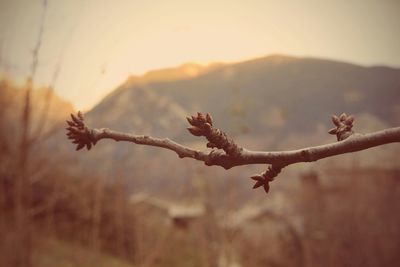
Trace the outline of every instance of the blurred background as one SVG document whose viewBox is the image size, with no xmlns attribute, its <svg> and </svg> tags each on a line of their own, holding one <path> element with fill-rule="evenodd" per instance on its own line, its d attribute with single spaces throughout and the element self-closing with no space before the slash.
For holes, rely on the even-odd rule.
<svg viewBox="0 0 400 267">
<path fill-rule="evenodd" d="M 101 141 L 90 151 L 76 151 L 65 135 L 65 122 L 70 113 L 83 110 L 88 126 L 170 138 L 192 148 L 206 150 L 206 141 L 186 133 L 186 117 L 198 111 L 211 113 L 216 127 L 226 132 L 241 146 L 255 150 L 289 150 L 333 142 L 337 139 L 326 132 L 331 128 L 330 114 L 355 114 L 355 132 L 366 133 L 400 125 L 400 2 L 396 0 L 282 1 L 178 1 L 110 1 L 0 0 L 0 266 L 48 267 L 87 266 L 137 267 L 180 266 L 238 267 L 277 266 L 395 266 L 400 265 L 400 145 L 393 144 L 285 168 L 274 182 L 268 195 L 261 190 L 252 190 L 251 174 L 265 171 L 266 166 L 244 166 L 226 170 L 219 167 L 208 167 L 198 161 L 178 158 L 175 153 L 161 149 L 111 141 Z"/>
</svg>

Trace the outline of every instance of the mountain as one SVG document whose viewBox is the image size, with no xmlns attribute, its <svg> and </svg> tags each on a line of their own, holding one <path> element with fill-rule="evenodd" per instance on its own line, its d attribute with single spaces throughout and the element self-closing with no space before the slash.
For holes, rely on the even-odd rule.
<svg viewBox="0 0 400 267">
<path fill-rule="evenodd" d="M 292 149 L 336 141 L 335 137 L 326 134 L 332 126 L 330 115 L 344 112 L 356 115 L 355 129 L 359 132 L 368 132 L 400 124 L 400 69 L 384 67 L 367 67 L 335 61 L 311 58 L 299 58 L 276 55 L 237 63 L 203 66 L 190 64 L 168 69 L 153 71 L 141 76 L 131 76 L 84 116 L 89 126 L 169 138 L 199 149 L 205 149 L 205 140 L 190 135 L 186 130 L 187 124 L 185 117 L 199 111 L 212 113 L 216 126 L 235 138 L 238 144 L 250 149 L 269 150 Z M 215 179 L 215 177 L 244 176 L 255 171 L 254 166 L 246 166 L 237 171 L 224 171 L 217 168 L 207 168 L 198 162 L 178 159 L 174 153 L 161 149 L 111 141 L 100 142 L 90 151 L 75 152 L 75 147 L 66 141 L 64 129 L 49 144 L 53 154 L 63 155 L 63 168 L 94 176 L 100 175 L 112 179 L 128 179 L 134 191 L 149 190 L 175 195 L 177 190 L 181 192 L 192 192 L 188 189 L 200 183 L 195 179 L 200 176 L 211 182 L 216 191 L 223 190 L 232 179 Z M 375 153 L 368 151 L 330 159 L 327 164 L 344 167 L 353 164 L 356 157 L 361 165 L 398 166 L 398 146 L 383 147 L 384 152 Z M 248 195 L 247 182 L 242 179 L 237 183 L 244 183 L 243 188 Z M 324 161 L 302 167 L 320 166 Z M 203 173 L 197 175 L 196 170 Z"/>
<path fill-rule="evenodd" d="M 302 134 L 314 132 L 320 127 L 330 128 L 329 115 L 344 112 L 353 114 L 366 113 L 371 114 L 389 125 L 399 124 L 400 118 L 400 69 L 384 67 L 366 67 L 335 61 L 310 58 L 300 58 L 278 55 L 274 55 L 247 61 L 229 64 L 217 64 L 210 68 L 202 68 L 197 65 L 185 65 L 175 68 L 151 72 L 141 77 L 131 77 L 123 84 L 89 112 L 90 121 L 101 127 L 109 127 L 126 131 L 174 137 L 183 140 L 193 140 L 184 130 L 185 121 L 184 117 L 197 111 L 210 112 L 213 116 L 217 126 L 231 134 L 240 135 L 244 133 L 255 135 L 275 134 L 284 135 L 296 132 Z"/>
<path fill-rule="evenodd" d="M 164 96 L 152 90 L 151 86 L 158 83 L 173 82 L 190 80 L 196 77 L 217 69 L 223 65 L 218 63 L 205 66 L 193 63 L 187 63 L 175 68 L 170 68 L 151 71 L 141 76 L 132 76 L 127 79 L 125 83 L 115 90 L 88 113 L 88 122 L 92 123 L 101 127 L 106 127 L 118 129 L 125 131 L 135 131 L 144 134 L 148 134 L 163 135 L 167 133 L 174 136 L 178 135 L 182 130 L 177 127 L 177 123 L 183 128 L 185 121 L 184 117 L 188 115 L 186 110 L 172 98 L 168 96 Z"/>
</svg>

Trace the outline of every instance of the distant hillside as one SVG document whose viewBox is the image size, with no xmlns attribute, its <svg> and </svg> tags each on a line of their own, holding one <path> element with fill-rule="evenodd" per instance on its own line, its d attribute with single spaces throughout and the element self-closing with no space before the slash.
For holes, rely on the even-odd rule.
<svg viewBox="0 0 400 267">
<path fill-rule="evenodd" d="M 62 99 L 52 90 L 48 88 L 43 87 L 41 88 L 36 88 L 32 90 L 31 101 L 31 114 L 33 129 L 44 121 L 43 127 L 44 130 L 48 130 L 56 124 L 63 122 L 70 113 L 74 111 L 72 104 Z M 7 80 L 0 80 L 0 117 L 2 125 L 7 125 L 14 128 L 16 133 L 18 131 L 22 112 L 25 101 L 26 90 L 23 86 L 18 86 Z"/>
<path fill-rule="evenodd" d="M 193 78 L 211 71 L 221 67 L 225 64 L 219 63 L 215 63 L 207 65 L 202 65 L 194 63 L 187 63 L 180 66 L 169 68 L 154 70 L 148 72 L 141 76 L 132 76 L 128 78 L 127 83 L 131 84 L 145 84 L 150 83 L 172 81 L 181 80 Z"/>
<path fill-rule="evenodd" d="M 48 169 L 43 167 L 43 163 L 50 159 L 55 160 L 56 156 L 46 150 L 43 144 L 50 137 L 55 137 L 57 129 L 63 129 L 65 119 L 70 113 L 74 111 L 71 104 L 59 98 L 53 91 L 46 88 L 32 89 L 31 100 L 31 108 L 29 130 L 29 137 L 32 147 L 30 161 L 32 168 L 39 169 Z M 0 178 L 10 178 L 19 173 L 14 169 L 19 166 L 17 161 L 20 157 L 20 140 L 22 132 L 22 116 L 25 104 L 26 88 L 18 86 L 7 80 L 0 80 L 0 174 Z M 53 146 L 58 146 L 57 140 Z"/>
<path fill-rule="evenodd" d="M 377 130 L 400 123 L 400 70 L 386 67 L 364 67 L 340 62 L 308 58 L 298 58 L 282 56 L 270 56 L 253 60 L 230 64 L 217 64 L 210 67 L 203 67 L 195 65 L 185 65 L 175 68 L 154 71 L 140 77 L 131 77 L 85 115 L 88 125 L 95 127 L 105 127 L 138 134 L 148 134 L 159 137 L 168 137 L 198 149 L 205 149 L 205 143 L 203 139 L 191 136 L 185 129 L 187 125 L 185 117 L 197 111 L 210 112 L 214 118 L 216 126 L 233 136 L 239 144 L 251 149 L 270 150 L 291 149 L 336 141 L 335 137 L 328 135 L 327 131 L 331 127 L 330 114 L 343 112 L 356 114 L 356 131 L 365 132 Z M 228 180 L 214 178 L 219 177 L 238 176 L 237 171 L 224 171 L 217 168 L 203 168 L 201 163 L 188 160 L 180 160 L 172 152 L 155 148 L 110 141 L 99 142 L 93 150 L 76 153 L 74 147 L 65 139 L 65 131 L 61 130 L 50 144 L 53 154 L 63 155 L 63 167 L 80 173 L 87 172 L 88 176 L 101 175 L 110 179 L 120 179 L 124 177 L 129 180 L 133 190 L 151 190 L 176 195 L 177 184 L 189 189 L 196 176 L 192 171 L 198 168 L 217 187 L 216 183 L 223 187 Z M 391 146 L 361 153 L 334 158 L 311 165 L 301 165 L 303 168 L 321 166 L 326 162 L 331 166 L 348 166 L 359 160 L 361 166 L 388 166 L 398 166 L 398 146 Z M 248 193 L 246 181 L 240 180 L 246 193 Z M 255 170 L 251 166 L 247 166 L 247 175 Z"/>
<path fill-rule="evenodd" d="M 276 55 L 237 63 L 220 65 L 202 72 L 199 66 L 186 65 L 186 69 L 198 70 L 195 75 L 185 75 L 185 65 L 175 69 L 161 70 L 147 74 L 141 78 L 132 77 L 106 98 L 89 113 L 89 119 L 99 125 L 124 130 L 181 138 L 191 138 L 184 131 L 184 116 L 197 111 L 210 112 L 219 127 L 233 134 L 249 133 L 258 135 L 279 133 L 284 135 L 295 132 L 302 133 L 314 132 L 319 126 L 330 127 L 329 114 L 342 112 L 353 113 L 368 113 L 391 125 L 399 123 L 400 113 L 400 70 L 386 67 L 364 67 L 341 62 L 309 58 L 299 58 Z"/>
<path fill-rule="evenodd" d="M 204 66 L 192 63 L 188 63 L 175 68 L 171 68 L 151 71 L 142 76 L 132 76 L 128 78 L 126 82 L 114 91 L 88 113 L 88 121 L 99 127 L 108 127 L 126 131 L 135 131 L 144 134 L 150 134 L 163 135 L 167 133 L 174 136 L 182 132 L 182 128 L 185 122 L 185 116 L 188 115 L 186 110 L 171 97 L 161 95 L 153 90 L 151 86 L 157 83 L 173 82 L 177 81 L 190 80 L 196 77 L 220 68 L 223 64 L 213 64 Z"/>
</svg>

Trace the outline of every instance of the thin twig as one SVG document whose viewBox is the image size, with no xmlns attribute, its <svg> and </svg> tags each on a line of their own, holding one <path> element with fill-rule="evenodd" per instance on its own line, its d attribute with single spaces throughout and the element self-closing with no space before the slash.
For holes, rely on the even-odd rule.
<svg viewBox="0 0 400 267">
<path fill-rule="evenodd" d="M 223 132 L 212 127 L 212 121 L 211 116 L 198 113 L 197 117 L 188 118 L 189 123 L 193 126 L 187 129 L 195 136 L 205 136 L 209 142 L 207 146 L 219 149 L 200 151 L 184 146 L 167 138 L 162 139 L 144 135 L 138 135 L 114 131 L 109 129 L 91 129 L 84 124 L 83 115 L 79 111 L 78 116 L 71 115 L 72 121 L 68 121 L 67 135 L 77 146 L 77 151 L 85 147 L 90 150 L 99 140 L 106 139 L 111 139 L 117 141 L 121 141 L 132 142 L 136 144 L 153 146 L 168 149 L 177 153 L 180 158 L 192 158 L 203 162 L 207 165 L 211 165 L 220 166 L 227 169 L 237 166 L 255 164 L 267 164 L 271 165 L 263 174 L 252 176 L 258 187 L 263 185 L 266 192 L 269 191 L 269 182 L 278 175 L 282 168 L 295 163 L 316 161 L 325 158 L 343 154 L 355 152 L 382 145 L 396 142 L 400 142 L 400 127 L 391 128 L 376 132 L 367 134 L 355 134 L 351 129 L 354 121 L 354 117 L 343 114 L 339 117 L 334 116 L 331 118 L 340 131 L 330 131 L 331 135 L 339 132 L 338 139 L 343 140 L 338 142 L 317 146 L 304 148 L 296 150 L 267 152 L 268 151 L 253 151 L 240 147 Z M 338 119 L 351 126 L 347 130 L 343 130 L 343 123 L 336 122 Z"/>
</svg>

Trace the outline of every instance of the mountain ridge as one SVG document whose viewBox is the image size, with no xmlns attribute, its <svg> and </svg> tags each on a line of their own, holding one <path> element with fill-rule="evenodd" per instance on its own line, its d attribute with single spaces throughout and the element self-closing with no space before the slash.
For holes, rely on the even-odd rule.
<svg viewBox="0 0 400 267">
<path fill-rule="evenodd" d="M 105 118 L 106 110 L 123 108 L 118 104 L 117 98 L 129 99 L 138 106 L 143 106 L 140 101 L 147 99 L 144 92 L 151 91 L 153 95 L 149 105 L 156 106 L 158 97 L 176 107 L 180 116 L 198 111 L 209 112 L 221 122 L 221 128 L 234 132 L 245 131 L 251 129 L 257 133 L 280 130 L 291 131 L 297 129 L 303 132 L 314 124 L 323 123 L 322 118 L 326 119 L 331 113 L 344 112 L 365 112 L 369 111 L 392 124 L 396 122 L 398 115 L 387 107 L 381 108 L 380 105 L 393 106 L 399 97 L 400 85 L 400 69 L 378 66 L 364 67 L 350 63 L 312 58 L 301 58 L 278 55 L 274 55 L 231 64 L 221 64 L 213 68 L 191 77 L 183 75 L 177 78 L 163 80 L 150 78 L 148 73 L 145 82 L 136 83 L 129 79 L 90 111 L 89 116 Z M 176 68 L 168 68 L 165 73 L 182 71 L 182 65 Z M 122 117 L 109 118 L 109 122 L 125 120 Z M 243 124 L 236 129 L 226 122 L 230 120 L 234 124 Z M 146 121 L 156 121 L 158 116 L 153 116 Z M 151 134 L 169 134 L 162 130 Z M 326 109 L 325 116 L 320 116 L 322 109 Z M 302 121 L 297 114 L 302 114 L 306 122 Z M 363 106 L 369 101 L 370 110 Z M 176 126 L 182 127 L 184 122 L 182 117 L 182 123 Z M 289 123 L 285 122 L 289 116 Z M 158 73 L 164 72 L 158 69 Z M 304 106 L 299 104 L 303 102 Z M 137 129 L 141 127 L 132 127 Z"/>
<path fill-rule="evenodd" d="M 300 60 L 307 61 L 316 61 L 350 66 L 368 69 L 381 70 L 396 72 L 400 71 L 400 66 L 399 68 L 377 64 L 378 65 L 363 65 L 355 63 L 333 59 L 320 58 L 311 56 L 300 57 L 281 54 L 272 54 L 265 56 L 257 57 L 246 60 L 228 62 L 218 61 L 205 64 L 190 62 L 183 63 L 178 65 L 169 67 L 156 69 L 148 71 L 141 75 L 131 75 L 122 83 L 103 98 L 99 103 L 89 110 L 89 111 L 93 109 L 111 95 L 120 89 L 124 87 L 142 85 L 152 83 L 175 81 L 193 78 L 193 76 L 198 77 L 206 74 L 210 71 L 220 68 L 229 67 L 233 65 L 239 66 L 243 65 L 268 61 L 271 63 L 276 63 L 291 62 Z M 196 68 L 199 70 L 197 74 L 192 76 L 180 73 L 185 67 L 191 67 Z M 172 77 L 167 77 L 168 74 L 172 74 Z"/>
<path fill-rule="evenodd" d="M 369 132 L 400 124 L 400 70 L 380 67 L 364 67 L 345 63 L 316 59 L 303 59 L 275 56 L 232 64 L 226 64 L 192 77 L 184 75 L 177 79 L 160 80 L 157 74 L 157 79 L 144 82 L 133 82 L 128 79 L 85 115 L 88 126 L 98 128 L 109 128 L 119 131 L 170 139 L 198 149 L 206 149 L 204 139 L 192 136 L 186 130 L 187 124 L 185 117 L 193 114 L 198 111 L 211 113 L 216 127 L 222 130 L 235 139 L 239 145 L 251 149 L 273 151 L 299 148 L 337 141 L 335 137 L 328 135 L 327 130 L 332 127 L 330 115 L 344 112 L 356 115 L 355 130 L 360 133 Z M 71 166 L 92 174 L 97 173 L 109 177 L 137 175 L 141 177 L 132 182 L 135 187 L 153 187 L 158 189 L 170 186 L 176 181 L 182 181 L 188 174 L 186 168 L 175 168 L 173 164 L 182 164 L 171 152 L 149 147 L 137 146 L 119 142 L 99 142 L 94 149 L 89 152 L 76 153 L 73 146 L 65 140 L 65 133 L 63 130 L 55 139 L 53 149 L 66 154 Z M 381 160 L 374 157 L 372 164 Z M 166 174 L 169 179 L 162 179 Z"/>
</svg>

